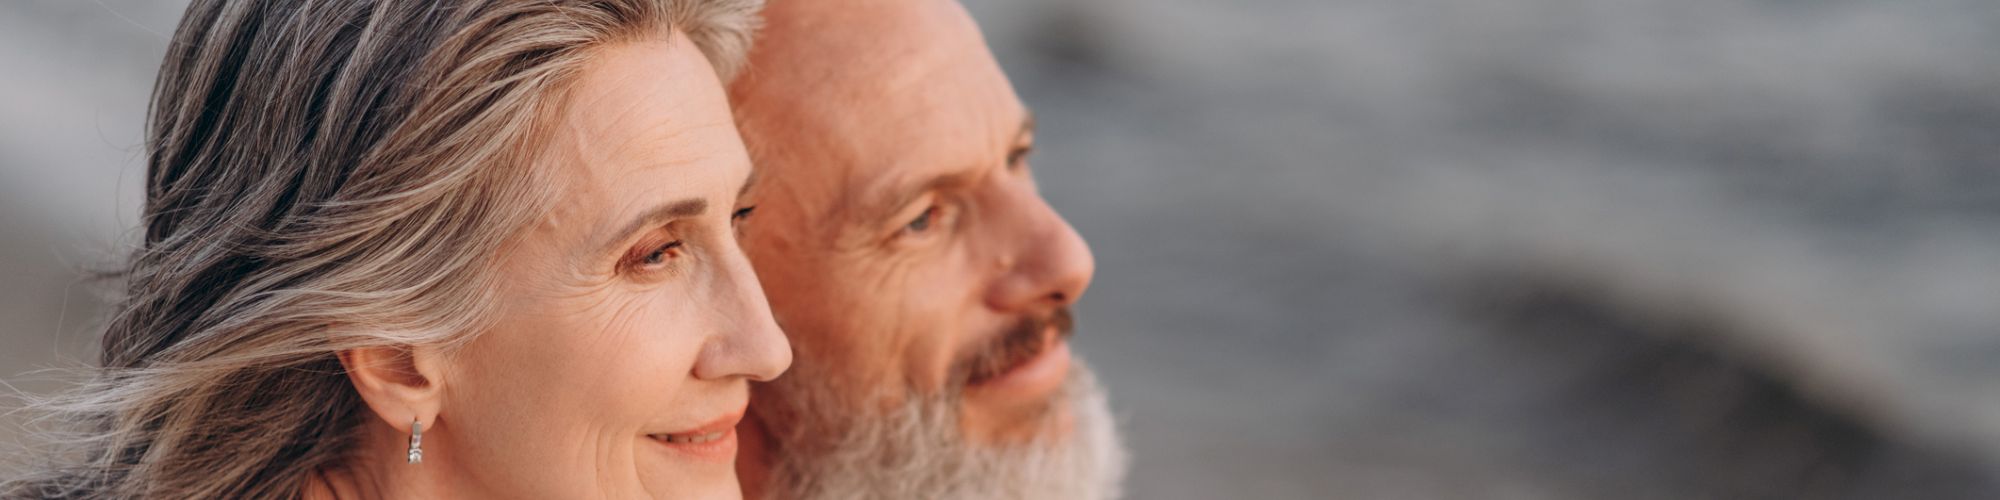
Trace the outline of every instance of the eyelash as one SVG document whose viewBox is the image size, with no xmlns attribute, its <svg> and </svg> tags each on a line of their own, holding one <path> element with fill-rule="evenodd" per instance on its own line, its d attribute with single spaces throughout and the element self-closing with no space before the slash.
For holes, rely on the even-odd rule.
<svg viewBox="0 0 2000 500">
<path fill-rule="evenodd" d="M 950 208 L 944 204 L 934 202 L 921 213 L 907 222 L 898 229 L 897 236 L 901 238 L 910 238 L 927 236 L 937 232 L 942 229 L 940 225 L 950 223 Z"/>
<path fill-rule="evenodd" d="M 1022 146 L 1009 153 L 1007 165 L 1011 168 L 1017 168 L 1024 164 L 1026 159 L 1035 150 L 1031 144 L 1027 146 Z"/>
<path fill-rule="evenodd" d="M 684 240 L 674 240 L 655 247 L 644 253 L 635 253 L 629 256 L 619 266 L 629 272 L 640 272 L 649 271 L 667 265 L 669 260 L 676 258 L 685 245 Z M 733 228 L 752 216 L 756 208 L 755 206 L 747 206 L 738 209 L 731 214 L 731 224 Z"/>
<path fill-rule="evenodd" d="M 929 207 L 916 218 L 905 224 L 904 231 L 911 233 L 919 233 L 928 231 L 935 220 L 935 216 L 938 211 L 937 207 L 934 205 Z M 920 222 L 924 226 L 920 228 L 918 226 Z"/>
<path fill-rule="evenodd" d="M 623 266 L 629 271 L 648 271 L 667 265 L 668 261 L 678 256 L 679 252 L 684 246 L 684 240 L 675 240 L 660 245 L 644 253 L 636 253 L 627 258 Z"/>
</svg>

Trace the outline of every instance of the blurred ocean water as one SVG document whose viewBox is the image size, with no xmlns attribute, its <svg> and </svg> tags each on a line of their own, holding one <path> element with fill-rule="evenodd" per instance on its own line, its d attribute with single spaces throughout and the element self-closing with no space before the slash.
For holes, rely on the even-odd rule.
<svg viewBox="0 0 2000 500">
<path fill-rule="evenodd" d="M 1958 1 L 1864 2 L 1573 0 L 975 2 L 973 6 L 1017 85 L 1044 123 L 1037 168 L 1051 201 L 1077 224 L 1100 255 L 1100 274 L 1083 310 L 1081 343 L 1103 371 L 1129 421 L 1137 452 L 1136 498 L 1990 498 L 1997 494 L 1992 457 L 2000 438 L 2000 306 L 2000 32 L 2000 4 Z"/>
<path fill-rule="evenodd" d="M 1181 498 L 1994 498 L 2000 493 L 2000 189 L 2000 3 L 1964 0 L 1882 2 L 1762 0 L 1245 0 L 976 0 L 969 5 L 1040 125 L 1035 166 L 1044 193 L 1093 244 L 1100 271 L 1079 312 L 1078 344 L 1109 386 L 1135 453 L 1132 498 Z M 38 0 L 0 6 L 0 208 L 0 377 L 34 391 L 49 387 L 16 373 L 85 360 L 92 319 L 102 312 L 77 271 L 114 260 L 136 220 L 145 94 L 181 7 L 168 2 Z"/>
</svg>

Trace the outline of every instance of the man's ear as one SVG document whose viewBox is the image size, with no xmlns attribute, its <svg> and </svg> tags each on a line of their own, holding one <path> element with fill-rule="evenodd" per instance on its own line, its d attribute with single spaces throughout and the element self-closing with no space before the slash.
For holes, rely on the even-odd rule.
<svg viewBox="0 0 2000 500">
<path fill-rule="evenodd" d="M 440 358 L 436 351 L 407 346 L 383 346 L 339 351 L 338 357 L 356 391 L 373 412 L 391 426 L 405 433 L 410 432 L 412 421 L 421 422 L 429 429 L 440 412 L 442 404 Z"/>
</svg>

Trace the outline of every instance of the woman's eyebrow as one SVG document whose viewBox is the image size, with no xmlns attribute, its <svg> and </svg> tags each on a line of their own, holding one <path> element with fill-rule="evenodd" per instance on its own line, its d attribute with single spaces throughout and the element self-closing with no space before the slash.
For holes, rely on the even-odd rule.
<svg viewBox="0 0 2000 500">
<path fill-rule="evenodd" d="M 619 231 L 613 232 L 606 242 L 602 244 L 600 253 L 611 252 L 630 235 L 645 228 L 655 226 L 670 220 L 694 217 L 704 214 L 708 207 L 708 200 L 700 198 L 689 198 L 658 205 L 636 217 L 622 227 Z"/>
</svg>

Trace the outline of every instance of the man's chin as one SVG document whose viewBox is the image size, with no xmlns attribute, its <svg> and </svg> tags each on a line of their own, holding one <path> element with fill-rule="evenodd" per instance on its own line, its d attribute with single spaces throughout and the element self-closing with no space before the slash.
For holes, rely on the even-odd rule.
<svg viewBox="0 0 2000 500">
<path fill-rule="evenodd" d="M 772 422 L 778 442 L 769 498 L 920 498 L 999 499 L 1052 498 L 1096 499 L 1117 498 L 1127 460 L 1102 390 L 1082 360 L 1067 361 L 1066 376 L 1036 412 L 1007 421 L 1008 439 L 993 443 L 982 443 L 961 425 L 970 418 L 961 395 L 911 401 L 902 408 L 882 414 L 832 414 L 803 407 L 832 396 L 826 387 L 802 387 L 805 380 L 794 380 L 782 395 L 766 393 L 801 411 L 788 412 L 796 421 Z"/>
</svg>

